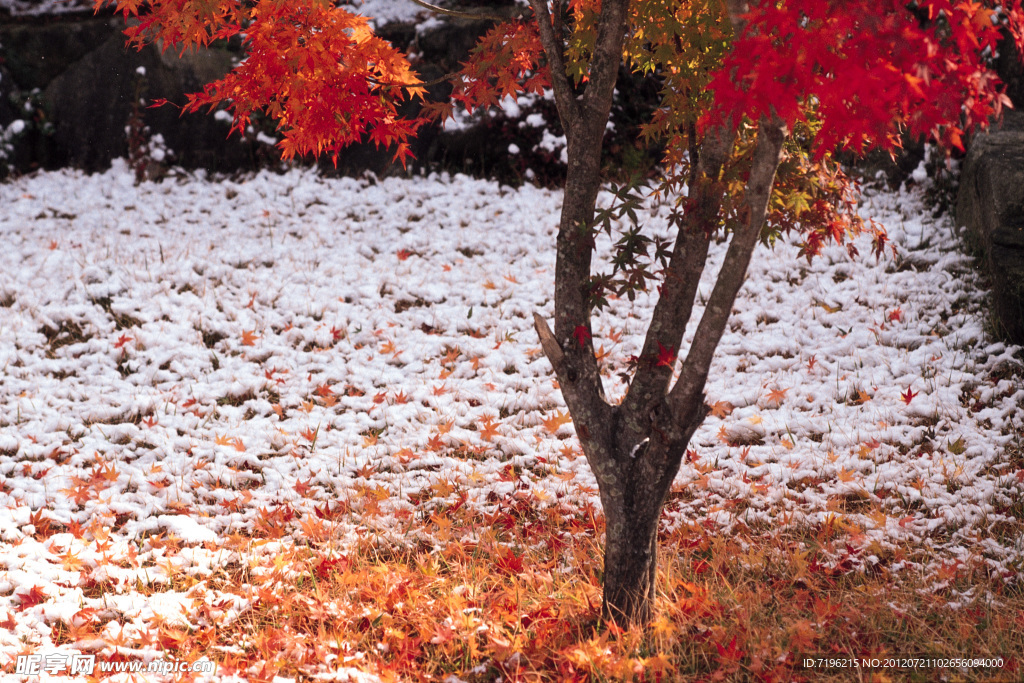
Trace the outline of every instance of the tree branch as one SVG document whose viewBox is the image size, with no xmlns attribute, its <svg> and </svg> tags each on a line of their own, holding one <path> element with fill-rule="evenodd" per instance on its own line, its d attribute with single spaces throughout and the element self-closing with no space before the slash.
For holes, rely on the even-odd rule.
<svg viewBox="0 0 1024 683">
<path fill-rule="evenodd" d="M 551 71 L 551 79 L 560 118 L 567 137 L 568 167 L 556 246 L 554 313 L 554 332 L 545 325 L 537 325 L 539 335 L 557 373 L 563 396 L 570 411 L 583 449 L 598 480 L 603 500 L 614 493 L 621 484 L 615 449 L 618 409 L 605 402 L 603 384 L 591 337 L 591 268 L 594 250 L 594 237 L 591 225 L 601 181 L 601 160 L 602 146 L 621 58 L 621 50 L 626 28 L 625 0 L 603 0 L 598 33 L 598 51 L 591 63 L 590 82 L 587 87 L 588 106 L 579 106 L 564 67 L 564 44 L 557 39 L 546 0 L 530 0 Z"/>
<path fill-rule="evenodd" d="M 554 335 L 551 331 L 545 319 L 538 313 L 534 313 L 534 325 L 541 343 L 541 347 L 556 373 L 556 376 L 563 376 L 565 371 L 564 364 L 564 354 Z"/>
<path fill-rule="evenodd" d="M 738 37 L 746 24 L 746 20 L 742 17 L 749 11 L 749 2 L 746 0 L 725 0 L 726 9 L 728 13 L 734 32 L 734 36 Z"/>
<path fill-rule="evenodd" d="M 776 172 L 780 163 L 782 147 L 788 133 L 782 121 L 775 116 L 772 120 L 762 119 L 745 194 L 746 204 L 746 220 L 734 234 L 707 306 L 696 331 L 695 337 L 682 369 L 682 374 L 668 396 L 673 413 L 692 407 L 702 394 L 714 353 L 723 334 L 738 292 L 745 280 L 746 272 L 764 222 Z"/>
<path fill-rule="evenodd" d="M 481 13 L 459 11 L 440 7 L 421 0 L 411 0 L 413 3 L 431 11 L 455 17 L 473 19 L 488 19 L 501 22 L 508 21 L 510 17 Z"/>
<path fill-rule="evenodd" d="M 427 81 L 422 81 L 414 83 L 405 83 L 383 82 L 371 78 L 366 79 L 375 86 L 388 87 L 394 87 L 407 89 L 422 88 L 426 88 L 443 83 L 451 81 L 462 76 L 462 72 L 449 72 L 437 78 Z"/>
<path fill-rule="evenodd" d="M 658 364 L 659 347 L 679 349 L 690 318 L 700 280 L 706 263 L 711 236 L 718 227 L 718 216 L 724 192 L 719 182 L 720 172 L 736 135 L 721 129 L 708 133 L 698 151 L 696 142 L 691 144 L 692 154 L 697 160 L 692 171 L 686 210 L 678 224 L 676 239 L 659 298 L 654 310 L 640 357 L 640 362 L 622 405 L 624 427 L 636 433 L 626 438 L 639 439 L 646 433 L 651 413 L 663 399 L 668 391 L 674 365 Z"/>
<path fill-rule="evenodd" d="M 564 16 L 563 0 L 553 0 L 552 5 L 552 10 L 553 30 L 557 44 L 564 44 L 565 37 L 563 20 Z"/>
<path fill-rule="evenodd" d="M 602 0 L 597 36 L 590 66 L 589 80 L 583 97 L 582 108 L 600 113 L 607 107 L 609 110 L 621 60 L 627 24 L 626 19 L 627 0 Z M 606 111 L 602 122 L 608 117 Z"/>
<path fill-rule="evenodd" d="M 580 114 L 566 71 L 563 52 L 564 46 L 560 36 L 556 35 L 547 6 L 547 0 L 529 0 L 534 13 L 542 45 L 548 62 L 552 86 L 556 104 L 567 135 L 578 125 Z"/>
</svg>

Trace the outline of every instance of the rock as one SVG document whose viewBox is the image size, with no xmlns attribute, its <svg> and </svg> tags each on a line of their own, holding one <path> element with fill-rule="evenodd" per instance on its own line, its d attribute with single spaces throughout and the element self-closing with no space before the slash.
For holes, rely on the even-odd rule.
<svg viewBox="0 0 1024 683">
<path fill-rule="evenodd" d="M 19 88 L 26 91 L 36 88 L 43 89 L 54 79 L 87 54 L 95 50 L 113 36 L 120 35 L 122 23 L 110 17 L 57 21 L 50 19 L 0 25 L 0 57 L 5 68 Z"/>
<path fill-rule="evenodd" d="M 126 126 L 134 112 L 141 117 L 151 136 L 160 135 L 174 155 L 173 162 L 186 167 L 205 167 L 215 171 L 250 167 L 256 142 L 243 142 L 237 135 L 227 140 L 229 125 L 206 113 L 179 115 L 179 110 L 171 105 L 149 109 L 148 103 L 162 98 L 174 103 L 184 103 L 185 94 L 201 90 L 203 85 L 224 75 L 232 66 L 233 55 L 225 50 L 212 49 L 190 52 L 179 58 L 173 51 L 162 52 L 151 44 L 140 51 L 125 48 L 123 36 L 118 32 L 50 82 L 44 92 L 44 100 L 55 124 L 53 142 L 56 149 L 52 165 L 72 165 L 91 172 L 108 168 L 112 159 L 129 155 Z M 146 104 L 133 105 L 141 97 Z"/>
<path fill-rule="evenodd" d="M 983 255 L 985 266 L 992 280 L 994 313 L 1003 332 L 1015 343 L 1024 343 L 1024 113 L 1009 111 L 1001 128 L 976 136 L 971 143 L 963 168 L 956 210 L 957 224 L 967 228 L 969 238 Z"/>
<path fill-rule="evenodd" d="M 1004 30 L 1004 36 L 998 47 L 995 69 L 1000 78 L 1006 85 L 1006 93 L 1013 103 L 1015 107 L 1019 109 L 1024 108 L 1024 63 L 1009 32 Z"/>
<path fill-rule="evenodd" d="M 264 160 L 275 164 L 278 156 L 270 146 L 258 141 L 256 135 L 228 137 L 229 124 L 206 113 L 180 116 L 177 108 L 169 106 L 153 109 L 137 104 L 141 97 L 147 104 L 160 97 L 181 105 L 187 93 L 195 92 L 230 69 L 239 49 L 214 49 L 191 52 L 179 58 L 174 51 L 161 52 L 152 45 L 140 51 L 125 47 L 124 22 L 114 16 L 51 15 L 23 16 L 34 8 L 43 11 L 50 5 L 24 1 L 21 14 L 0 24 L 0 131 L 18 118 L 26 122 L 25 132 L 7 142 L 0 163 L 0 176 L 11 170 L 24 171 L 73 165 L 91 172 L 106 169 L 114 158 L 129 155 L 126 127 L 135 112 L 136 142 L 143 141 L 143 156 L 152 156 L 154 161 L 217 171 L 251 170 Z M 164 147 L 174 154 L 163 158 Z"/>
</svg>

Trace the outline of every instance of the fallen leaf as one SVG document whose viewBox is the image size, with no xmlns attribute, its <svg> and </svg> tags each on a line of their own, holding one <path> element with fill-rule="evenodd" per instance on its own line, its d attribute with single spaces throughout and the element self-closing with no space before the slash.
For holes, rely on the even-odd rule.
<svg viewBox="0 0 1024 683">
<path fill-rule="evenodd" d="M 723 419 L 728 416 L 734 411 L 734 405 L 727 401 L 717 401 L 711 406 L 710 413 L 711 415 L 720 419 Z"/>
<path fill-rule="evenodd" d="M 557 412 L 552 416 L 546 419 L 542 420 L 542 424 L 546 431 L 553 435 L 556 433 L 561 426 L 572 422 L 572 419 L 567 410 L 562 413 Z"/>
</svg>

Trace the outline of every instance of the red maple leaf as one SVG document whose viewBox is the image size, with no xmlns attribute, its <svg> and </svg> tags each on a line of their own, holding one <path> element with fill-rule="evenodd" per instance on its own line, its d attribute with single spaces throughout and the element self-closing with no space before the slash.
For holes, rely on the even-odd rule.
<svg viewBox="0 0 1024 683">
<path fill-rule="evenodd" d="M 578 325 L 575 329 L 573 334 L 581 347 L 585 346 L 587 341 L 593 337 L 585 325 Z"/>
<path fill-rule="evenodd" d="M 496 554 L 493 564 L 499 573 L 514 575 L 521 573 L 524 568 L 523 562 L 521 557 L 516 555 L 512 549 L 507 548 Z"/>
<path fill-rule="evenodd" d="M 909 405 L 915 396 L 919 394 L 919 392 L 913 392 L 909 386 L 905 393 L 901 393 L 901 398 L 905 404 Z"/>
<path fill-rule="evenodd" d="M 116 349 L 122 349 L 125 345 L 134 340 L 130 335 L 123 334 L 118 337 L 117 341 L 114 345 Z"/>
<path fill-rule="evenodd" d="M 721 658 L 728 661 L 736 661 L 742 658 L 745 653 L 737 643 L 737 639 L 734 635 L 728 645 L 723 647 L 719 642 L 714 642 L 715 646 L 718 651 Z"/>
<path fill-rule="evenodd" d="M 34 586 L 26 593 L 17 593 L 16 596 L 19 600 L 19 604 L 18 611 L 23 611 L 30 608 L 35 605 L 45 602 L 48 597 L 41 586 Z"/>
<path fill-rule="evenodd" d="M 665 366 L 670 368 L 674 366 L 676 358 L 676 354 L 673 347 L 665 347 L 658 341 L 659 352 L 658 350 L 658 360 L 656 364 L 658 366 Z"/>
<path fill-rule="evenodd" d="M 888 320 L 891 322 L 898 322 L 902 320 L 902 312 L 901 308 L 897 307 L 888 313 Z"/>
</svg>

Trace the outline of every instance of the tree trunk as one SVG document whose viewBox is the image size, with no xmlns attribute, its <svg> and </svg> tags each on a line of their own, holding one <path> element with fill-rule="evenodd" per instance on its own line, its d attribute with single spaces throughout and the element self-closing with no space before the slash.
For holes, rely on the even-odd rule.
<svg viewBox="0 0 1024 683">
<path fill-rule="evenodd" d="M 702 144 L 690 185 L 692 203 L 681 222 L 665 280 L 631 387 L 619 406 L 605 401 L 600 368 L 594 353 L 591 325 L 591 265 L 594 249 L 593 215 L 601 181 L 601 151 L 626 35 L 628 0 L 602 0 L 587 84 L 578 97 L 566 74 L 559 2 L 553 20 L 546 0 L 530 0 L 550 70 L 556 105 L 567 137 L 568 166 L 557 243 L 553 332 L 541 315 L 535 314 L 535 326 L 543 348 L 554 369 L 583 450 L 597 481 L 606 520 L 606 541 L 603 616 L 624 626 L 647 625 L 653 616 L 657 554 L 657 533 L 661 512 L 690 439 L 708 412 L 702 396 L 710 365 L 761 230 L 786 131 L 781 120 L 762 121 L 746 189 L 743 224 L 735 229 L 723 266 L 688 353 L 681 376 L 671 389 L 673 364 L 660 363 L 661 350 L 680 347 L 707 256 L 711 235 L 717 227 L 725 186 L 718 177 L 737 135 L 730 127 L 709 135 Z M 741 30 L 746 0 L 725 0 L 735 31 Z"/>
<path fill-rule="evenodd" d="M 661 514 L 690 438 L 707 413 L 702 401 L 691 406 L 685 415 L 656 417 L 649 424 L 650 434 L 639 443 L 621 440 L 626 430 L 612 429 L 613 444 L 617 486 L 602 485 L 601 494 L 606 521 L 606 543 L 605 547 L 603 617 L 624 626 L 649 624 L 653 616 L 656 582 L 658 530 Z M 664 426 L 671 421 L 678 431 L 670 438 Z M 621 421 L 622 413 L 615 413 L 615 422 Z"/>
<path fill-rule="evenodd" d="M 661 509 L 659 504 L 656 509 L 629 512 L 618 509 L 605 509 L 606 523 L 606 535 L 602 616 L 606 619 L 624 625 L 649 623 L 652 618 L 656 584 L 657 552 L 657 532 Z"/>
</svg>

